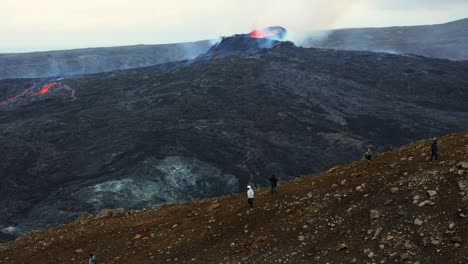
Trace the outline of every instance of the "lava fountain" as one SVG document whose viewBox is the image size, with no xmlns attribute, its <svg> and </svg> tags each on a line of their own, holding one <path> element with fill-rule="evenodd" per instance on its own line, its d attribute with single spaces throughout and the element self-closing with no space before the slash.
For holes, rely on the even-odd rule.
<svg viewBox="0 0 468 264">
<path fill-rule="evenodd" d="M 278 26 L 271 26 L 273 27 L 269 27 L 262 29 L 255 29 L 250 33 L 250 37 L 252 38 L 259 39 L 267 39 L 282 40 L 286 37 L 287 31 L 285 28 Z"/>
</svg>

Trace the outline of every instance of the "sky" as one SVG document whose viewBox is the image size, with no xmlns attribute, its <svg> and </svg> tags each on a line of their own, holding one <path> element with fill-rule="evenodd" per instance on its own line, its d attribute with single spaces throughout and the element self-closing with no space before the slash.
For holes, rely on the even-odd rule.
<svg viewBox="0 0 468 264">
<path fill-rule="evenodd" d="M 336 28 L 398 26 L 411 25 L 438 24 L 468 17 L 468 0 L 279 0 L 130 0 L 0 0 L 0 52 L 20 52 L 95 47 L 185 42 L 217 38 L 238 33 L 247 33 L 255 28 L 276 25 L 288 28 L 290 40 L 297 41 L 308 35 L 311 31 Z"/>
</svg>

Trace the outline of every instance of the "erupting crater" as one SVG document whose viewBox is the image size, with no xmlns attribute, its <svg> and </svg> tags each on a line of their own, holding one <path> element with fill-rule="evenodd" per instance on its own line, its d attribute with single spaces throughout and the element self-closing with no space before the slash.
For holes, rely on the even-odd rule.
<svg viewBox="0 0 468 264">
<path fill-rule="evenodd" d="M 256 39 L 263 39 L 261 38 L 280 40 L 280 41 L 284 40 L 287 34 L 287 30 L 285 28 L 278 26 L 271 26 L 273 27 L 269 27 L 262 29 L 255 29 L 250 33 L 250 37 Z"/>
<path fill-rule="evenodd" d="M 251 32 L 247 34 L 240 34 L 222 38 L 221 41 L 211 47 L 201 58 L 210 59 L 235 55 L 252 54 L 256 53 L 264 49 L 278 49 L 286 45 L 294 45 L 293 43 L 284 40 L 287 34 L 287 30 L 285 28 L 278 26 L 273 26 L 262 29 L 255 29 Z"/>
</svg>

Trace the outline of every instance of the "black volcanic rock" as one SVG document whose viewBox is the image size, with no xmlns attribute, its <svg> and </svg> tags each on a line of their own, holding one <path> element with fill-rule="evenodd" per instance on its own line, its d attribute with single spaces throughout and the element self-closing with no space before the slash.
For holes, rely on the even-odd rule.
<svg viewBox="0 0 468 264">
<path fill-rule="evenodd" d="M 278 48 L 286 44 L 291 45 L 293 43 L 280 41 L 272 39 L 252 38 L 248 35 L 235 35 L 233 36 L 224 38 L 217 44 L 211 47 L 201 58 L 226 57 L 226 56 L 241 55 L 253 54 L 259 52 L 263 49 Z"/>
<path fill-rule="evenodd" d="M 54 88 L 44 94 L 35 93 L 18 99 L 28 101 L 0 106 L 0 142 L 3 154 L 0 160 L 0 229 L 9 228 L 21 232 L 55 225 L 76 219 L 83 213 L 110 207 L 140 208 L 210 196 L 221 195 L 243 190 L 246 184 L 268 185 L 267 175 L 274 172 L 283 180 L 319 171 L 360 157 L 369 145 L 379 152 L 417 140 L 461 130 L 468 128 L 468 63 L 396 55 L 299 48 L 287 45 L 279 49 L 260 49 L 256 54 L 195 61 L 190 65 L 178 63 L 162 66 L 83 76 L 57 81 L 76 91 L 76 100 L 70 100 L 69 90 Z M 0 102 L 5 100 L 44 80 L 18 79 L 0 81 Z"/>
</svg>

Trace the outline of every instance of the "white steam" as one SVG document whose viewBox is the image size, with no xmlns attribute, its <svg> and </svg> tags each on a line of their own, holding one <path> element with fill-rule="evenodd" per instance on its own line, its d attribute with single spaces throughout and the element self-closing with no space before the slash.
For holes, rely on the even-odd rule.
<svg viewBox="0 0 468 264">
<path fill-rule="evenodd" d="M 288 39 L 298 44 L 315 32 L 316 35 L 319 30 L 333 28 L 341 16 L 346 13 L 357 0 L 331 0 L 327 1 L 313 0 L 297 0 L 295 1 L 271 1 L 261 6 L 256 6 L 256 9 L 261 11 L 256 12 L 257 18 L 254 27 L 259 28 L 275 25 L 284 26 L 288 31 Z M 327 35 L 323 32 L 321 38 Z"/>
</svg>

